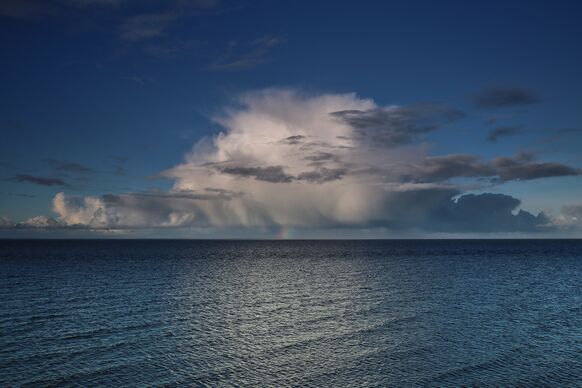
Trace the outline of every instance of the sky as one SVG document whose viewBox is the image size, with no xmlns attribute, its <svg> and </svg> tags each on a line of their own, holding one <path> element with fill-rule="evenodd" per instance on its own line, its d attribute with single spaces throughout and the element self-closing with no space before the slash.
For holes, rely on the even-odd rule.
<svg viewBox="0 0 582 388">
<path fill-rule="evenodd" d="M 582 32 L 580 1 L 285 1 L 251 0 L 0 0 L 0 218 L 0 237 L 283 238 L 425 238 L 580 237 L 582 233 Z"/>
</svg>

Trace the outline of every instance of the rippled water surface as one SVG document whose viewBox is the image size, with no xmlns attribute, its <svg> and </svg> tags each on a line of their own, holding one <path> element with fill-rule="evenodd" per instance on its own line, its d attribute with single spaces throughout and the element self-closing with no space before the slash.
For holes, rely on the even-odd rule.
<svg viewBox="0 0 582 388">
<path fill-rule="evenodd" d="M 423 241 L 0 241 L 0 386 L 24 385 L 139 386 L 155 385 L 384 386 L 533 385 L 582 386 L 582 242 L 573 240 L 517 241 Z"/>
</svg>

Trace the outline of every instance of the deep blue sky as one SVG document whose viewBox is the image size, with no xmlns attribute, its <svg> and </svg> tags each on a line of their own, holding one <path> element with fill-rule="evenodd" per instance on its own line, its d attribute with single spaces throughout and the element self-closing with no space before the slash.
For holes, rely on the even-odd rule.
<svg viewBox="0 0 582 388">
<path fill-rule="evenodd" d="M 237 94 L 271 87 L 288 88 L 314 94 L 354 92 L 383 106 L 438 102 L 463 110 L 465 118 L 427 136 L 432 155 L 471 154 L 487 159 L 526 151 L 535 153 L 538 159 L 582 168 L 582 110 L 582 24 L 582 3 L 578 1 L 308 1 L 206 1 L 58 0 L 52 1 L 0 1 L 0 132 L 0 215 L 19 221 L 38 215 L 52 215 L 51 200 L 58 191 L 77 196 L 115 194 L 156 189 L 169 190 L 173 183 L 155 175 L 180 163 L 196 141 L 222 129 L 209 118 L 222 110 Z M 576 176 L 509 182 L 486 191 L 508 194 L 522 200 L 522 207 L 535 213 L 550 208 L 559 213 L 561 206 L 582 203 L 582 178 Z M 474 97 L 487 88 L 521 88 L 535 95 L 536 103 L 489 109 L 475 106 Z M 488 133 L 498 127 L 520 128 L 494 142 L 487 140 Z M 66 162 L 86 167 L 95 172 L 59 168 Z M 63 180 L 52 185 L 35 183 L 30 177 Z"/>
</svg>

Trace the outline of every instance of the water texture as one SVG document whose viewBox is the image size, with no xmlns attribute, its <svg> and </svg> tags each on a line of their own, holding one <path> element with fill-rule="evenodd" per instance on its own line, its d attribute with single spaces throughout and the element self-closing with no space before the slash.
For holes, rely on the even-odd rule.
<svg viewBox="0 0 582 388">
<path fill-rule="evenodd" d="M 4 241 L 0 241 L 0 386 L 361 386 L 582 386 L 582 240 L 495 241 L 139 241 Z"/>
</svg>

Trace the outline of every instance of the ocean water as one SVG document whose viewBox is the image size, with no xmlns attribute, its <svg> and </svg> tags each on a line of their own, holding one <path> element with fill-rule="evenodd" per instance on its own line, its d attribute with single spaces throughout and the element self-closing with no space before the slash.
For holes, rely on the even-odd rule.
<svg viewBox="0 0 582 388">
<path fill-rule="evenodd" d="M 0 386 L 396 386 L 582 386 L 582 240 L 509 241 L 163 241 L 76 241 L 0 241 Z"/>
</svg>

